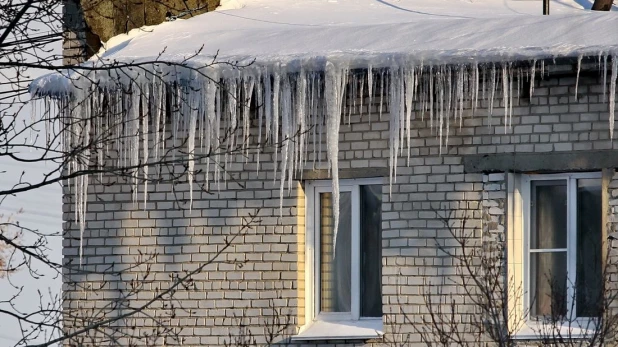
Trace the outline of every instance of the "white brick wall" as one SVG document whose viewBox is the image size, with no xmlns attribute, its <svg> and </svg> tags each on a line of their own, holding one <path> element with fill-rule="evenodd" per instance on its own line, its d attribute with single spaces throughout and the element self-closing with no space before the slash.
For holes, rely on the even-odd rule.
<svg viewBox="0 0 618 347">
<path fill-rule="evenodd" d="M 283 209 L 279 211 L 279 186 L 274 180 L 270 154 L 261 154 L 262 169 L 257 174 L 255 164 L 237 164 L 230 170 L 245 186 L 230 182 L 222 186 L 219 193 L 194 192 L 192 211 L 183 200 L 179 209 L 175 196 L 188 197 L 187 184 L 149 184 L 149 200 L 145 209 L 143 203 L 133 204 L 130 184 L 106 176 L 103 181 L 114 185 L 91 187 L 87 228 L 84 241 L 84 269 L 101 272 L 111 267 L 119 271 L 152 254 L 155 258 L 146 265 L 112 274 L 69 275 L 69 280 L 90 283 L 90 290 L 74 290 L 69 283 L 64 283 L 66 318 L 73 314 L 89 314 L 87 307 L 104 307 L 117 297 L 117 289 L 130 288 L 131 280 L 139 279 L 144 286 L 131 305 L 142 303 L 170 284 L 170 275 L 192 270 L 215 255 L 224 245 L 225 239 L 240 229 L 241 219 L 258 210 L 259 224 L 238 237 L 229 249 L 194 279 L 192 290 L 177 292 L 175 305 L 185 307 L 164 320 L 184 337 L 183 344 L 216 346 L 235 342 L 229 335 L 238 336 L 244 323 L 256 334 L 263 335 L 263 327 L 272 321 L 272 306 L 290 316 L 290 335 L 304 322 L 304 296 L 307 285 L 304 281 L 304 224 L 305 205 L 302 181 L 296 183 L 291 192 L 283 198 Z M 405 324 L 400 308 L 417 323 L 427 311 L 422 295 L 426 290 L 426 280 L 443 284 L 442 294 L 453 293 L 457 299 L 457 312 L 474 313 L 474 306 L 462 295 L 462 289 L 445 279 L 454 275 L 452 263 L 436 246 L 436 242 L 449 245 L 448 233 L 435 212 L 456 211 L 456 219 L 468 218 L 467 228 L 479 236 L 506 232 L 506 191 L 505 174 L 465 173 L 462 158 L 467 155 L 519 152 L 547 152 L 618 149 L 618 143 L 609 140 L 607 103 L 602 100 L 602 88 L 597 77 L 580 76 L 579 99 L 574 98 L 573 77 L 554 78 L 539 82 L 531 99 L 514 99 L 512 127 L 505 130 L 501 116 L 493 116 L 491 129 L 485 110 L 479 110 L 473 118 L 469 109 L 464 115 L 463 127 L 451 126 L 449 146 L 440 157 L 435 132 L 429 128 L 429 120 L 414 119 L 412 127 L 415 131 L 409 167 L 404 157 L 399 159 L 398 176 L 390 194 L 387 184 L 383 189 L 382 222 L 383 272 L 382 285 L 386 339 L 419 342 L 420 338 L 409 324 Z M 349 124 L 341 124 L 340 168 L 386 168 L 388 160 L 388 117 L 386 107 L 381 121 L 377 117 L 379 98 L 373 97 L 371 125 L 367 120 L 368 97 L 365 101 L 362 120 L 357 106 Z M 66 223 L 67 236 L 64 241 L 65 261 L 78 262 L 78 233 L 73 223 Z M 611 223 L 617 224 L 618 178 L 616 174 L 611 185 Z M 125 322 L 128 330 L 133 323 L 145 332 L 153 321 L 142 315 Z M 149 314 L 170 314 L 168 309 L 158 306 L 147 310 Z M 178 341 L 158 339 L 149 344 L 170 345 Z M 72 220 L 71 205 L 65 206 L 65 220 Z M 91 333 L 93 339 L 105 337 L 100 333 Z M 71 332 L 70 318 L 64 326 Z M 504 111 L 498 108 L 493 113 L 503 115 Z M 327 345 L 323 342 L 303 346 Z"/>
</svg>

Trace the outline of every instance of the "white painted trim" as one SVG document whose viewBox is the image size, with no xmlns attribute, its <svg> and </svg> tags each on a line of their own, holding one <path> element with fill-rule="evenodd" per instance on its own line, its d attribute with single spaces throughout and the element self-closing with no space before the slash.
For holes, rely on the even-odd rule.
<svg viewBox="0 0 618 347">
<path fill-rule="evenodd" d="M 319 257 L 321 253 L 319 234 L 321 236 L 320 223 L 316 222 L 320 220 L 320 213 L 321 209 L 319 197 L 321 193 L 332 193 L 331 185 L 325 186 L 316 186 L 314 189 L 314 210 L 313 219 L 314 231 L 313 236 L 315 253 L 313 262 L 314 272 L 313 289 L 314 287 L 313 295 L 315 304 L 314 309 L 314 317 L 317 319 L 326 321 L 349 320 L 354 318 L 353 313 L 351 312 L 332 312 L 324 313 L 320 312 L 321 296 L 319 285 L 321 282 L 321 276 L 319 264 Z M 340 193 L 346 192 L 353 193 L 353 186 L 348 186 L 340 185 Z M 355 232 L 352 227 L 352 238 Z M 354 200 L 352 199 L 351 203 L 354 207 Z M 353 305 L 353 299 L 351 296 L 351 305 Z M 354 268 L 354 262 L 350 265 Z M 352 270 L 350 275 L 353 276 Z M 353 282 L 353 277 L 350 281 Z"/>
<path fill-rule="evenodd" d="M 554 325 L 550 323 L 545 323 L 541 321 L 528 320 L 516 333 L 513 337 L 516 340 L 539 340 L 549 336 L 560 336 L 565 338 L 578 339 L 583 339 L 591 337 L 596 333 L 596 320 L 589 318 L 580 318 L 570 322 L 558 323 Z"/>
<path fill-rule="evenodd" d="M 305 185 L 306 226 L 305 235 L 306 250 L 305 259 L 305 325 L 301 327 L 299 336 L 305 336 L 309 330 L 316 331 L 314 325 L 318 322 L 329 323 L 331 328 L 335 327 L 337 322 L 348 322 L 340 326 L 355 326 L 351 322 L 365 322 L 356 324 L 361 327 L 370 324 L 373 330 L 369 333 L 364 330 L 366 338 L 375 338 L 382 334 L 382 319 L 360 317 L 360 261 L 353 261 L 360 258 L 360 248 L 361 244 L 360 231 L 360 186 L 369 185 L 384 185 L 384 178 L 378 177 L 374 178 L 344 179 L 339 182 L 341 192 L 352 192 L 352 244 L 357 246 L 352 248 L 352 289 L 351 302 L 352 313 L 319 313 L 320 302 L 319 283 L 320 278 L 319 265 L 320 244 L 319 239 L 320 232 L 319 217 L 320 210 L 319 205 L 319 194 L 325 192 L 332 192 L 332 182 L 328 180 L 307 181 Z M 353 329 L 349 331 L 338 329 L 331 329 L 331 335 L 343 334 L 348 338 L 365 338 L 364 336 L 347 336 L 351 334 L 360 334 L 358 330 Z M 324 327 L 323 323 L 317 327 Z M 325 339 L 325 335 L 319 339 Z"/>
<path fill-rule="evenodd" d="M 351 187 L 356 185 L 360 186 L 367 185 L 371 185 L 384 184 L 384 178 L 378 177 L 373 178 L 368 178 L 346 179 L 340 179 L 340 188 L 346 186 Z M 313 187 L 326 187 L 331 188 L 332 186 L 331 180 L 315 180 L 311 181 L 307 181 L 306 186 Z M 333 191 L 331 189 L 327 191 Z"/>
<path fill-rule="evenodd" d="M 574 301 L 576 280 L 576 266 L 577 227 L 577 178 L 570 176 L 567 180 L 567 213 L 567 254 L 566 258 L 567 266 L 567 282 L 566 286 L 567 296 L 567 318 L 576 317 L 576 299 Z"/>
<path fill-rule="evenodd" d="M 315 252 L 314 225 L 314 217 L 315 209 L 313 203 L 315 201 L 314 194 L 315 196 L 314 188 L 315 186 L 310 182 L 305 183 L 305 205 L 306 209 L 305 224 L 305 291 L 305 326 L 312 322 L 314 317 L 314 302 L 315 284 L 313 279 Z M 304 327 L 300 327 L 302 332 Z"/>
<path fill-rule="evenodd" d="M 530 263 L 528 258 L 530 247 L 530 221 L 531 217 L 530 204 L 530 178 L 527 174 L 521 177 L 522 185 L 521 184 L 522 195 L 522 217 L 521 224 L 523 227 L 523 240 L 524 244 L 522 248 L 522 261 L 524 269 L 522 281 L 523 283 L 522 287 L 524 294 L 524 305 L 523 310 L 524 316 L 524 320 L 529 321 L 529 310 L 531 306 L 529 292 L 528 288 L 530 287 Z"/>
<path fill-rule="evenodd" d="M 352 187 L 351 226 L 352 229 L 351 242 L 351 313 L 352 319 L 357 320 L 360 318 L 360 249 L 361 245 L 360 228 L 360 185 L 356 185 Z"/>
<path fill-rule="evenodd" d="M 522 247 L 524 272 L 523 279 L 524 303 L 525 323 L 522 329 L 525 331 L 537 331 L 544 326 L 544 323 L 534 320 L 530 318 L 530 294 L 530 254 L 542 252 L 567 252 L 567 317 L 575 317 L 576 307 L 576 302 L 573 302 L 575 292 L 576 274 L 576 256 L 570 256 L 576 253 L 577 237 L 577 179 L 603 178 L 601 172 L 588 172 L 584 173 L 536 174 L 521 175 L 522 189 L 522 199 L 523 207 L 521 224 L 524 228 L 523 233 L 523 238 L 524 246 Z M 530 250 L 530 244 L 531 219 L 532 213 L 530 204 L 531 194 L 531 185 L 532 181 L 542 181 L 545 180 L 565 180 L 567 188 L 567 248 L 553 249 L 540 249 Z M 589 325 L 590 319 L 582 319 Z M 522 333 L 522 336 L 527 336 L 530 334 Z M 520 337 L 527 340 L 528 337 Z"/>
<path fill-rule="evenodd" d="M 309 325 L 297 335 L 291 337 L 292 341 L 334 340 L 364 340 L 378 338 L 384 334 L 382 320 L 380 319 L 363 319 L 361 320 L 347 320 L 333 322 L 325 321 L 316 321 Z"/>
</svg>

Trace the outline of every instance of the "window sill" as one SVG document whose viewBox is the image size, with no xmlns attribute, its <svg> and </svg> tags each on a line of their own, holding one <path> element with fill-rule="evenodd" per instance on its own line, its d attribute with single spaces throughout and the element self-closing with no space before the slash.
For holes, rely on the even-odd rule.
<svg viewBox="0 0 618 347">
<path fill-rule="evenodd" d="M 383 334 L 383 324 L 381 319 L 360 319 L 362 320 L 336 321 L 315 321 L 309 324 L 305 325 L 297 335 L 292 337 L 292 341 L 328 340 L 367 340 L 381 337 Z"/>
<path fill-rule="evenodd" d="M 515 334 L 514 339 L 519 340 L 539 340 L 556 338 L 571 339 L 584 339 L 595 335 L 596 330 L 594 320 L 590 319 L 579 319 L 572 322 L 559 323 L 553 324 L 531 321 L 526 322 L 520 330 Z"/>
</svg>

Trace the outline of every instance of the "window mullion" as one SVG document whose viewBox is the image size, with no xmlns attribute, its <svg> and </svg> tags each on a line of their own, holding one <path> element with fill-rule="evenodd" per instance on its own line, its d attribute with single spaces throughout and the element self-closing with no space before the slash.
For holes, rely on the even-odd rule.
<svg viewBox="0 0 618 347">
<path fill-rule="evenodd" d="M 531 217 L 531 181 L 528 176 L 524 176 L 522 180 L 522 199 L 523 201 L 521 222 L 523 227 L 523 248 L 522 246 L 523 253 L 522 257 L 523 261 L 523 271 L 522 286 L 524 289 L 524 298 L 523 302 L 524 312 L 526 316 L 526 319 L 529 319 L 531 303 L 530 296 L 530 256 L 530 231 L 531 225 L 530 221 Z"/>
<path fill-rule="evenodd" d="M 547 249 L 541 248 L 543 249 L 531 249 L 527 252 L 532 253 L 551 253 L 568 252 L 568 249 L 566 248 L 557 248 Z"/>
<path fill-rule="evenodd" d="M 320 312 L 321 295 L 320 291 L 321 275 L 320 261 L 321 249 L 320 245 L 321 239 L 321 232 L 320 213 L 321 209 L 319 192 L 315 188 L 312 192 L 312 197 L 314 200 L 314 212 L 313 219 L 314 231 L 313 235 L 314 249 L 313 254 L 314 258 L 313 266 L 314 264 L 314 281 L 312 281 L 313 300 L 312 301 L 314 313 L 313 317 L 317 317 Z"/>
<path fill-rule="evenodd" d="M 572 319 L 577 311 L 576 308 L 575 292 L 576 274 L 576 264 L 577 226 L 577 179 L 569 177 L 568 182 L 567 205 L 568 212 L 567 235 L 567 318 Z"/>
<path fill-rule="evenodd" d="M 361 242 L 360 237 L 360 187 L 356 184 L 352 190 L 352 211 L 351 222 L 352 228 L 351 243 L 351 256 L 352 262 L 351 267 L 351 273 L 352 277 L 351 282 L 351 309 L 352 319 L 359 319 L 360 313 L 360 246 Z"/>
</svg>

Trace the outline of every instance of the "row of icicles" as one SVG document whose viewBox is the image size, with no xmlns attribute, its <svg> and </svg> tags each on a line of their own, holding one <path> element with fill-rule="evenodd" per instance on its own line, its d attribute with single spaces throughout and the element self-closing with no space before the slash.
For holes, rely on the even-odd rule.
<svg viewBox="0 0 618 347">
<path fill-rule="evenodd" d="M 291 189 L 293 179 L 302 177 L 302 169 L 321 167 L 322 143 L 326 142 L 326 155 L 332 179 L 334 224 L 336 234 L 339 220 L 338 158 L 340 125 L 349 123 L 353 114 L 368 122 L 387 119 L 389 123 L 389 184 L 395 182 L 399 160 L 406 160 L 409 165 L 413 120 L 427 120 L 439 140 L 440 153 L 448 146 L 450 127 L 461 126 L 467 109 L 473 114 L 482 105 L 489 117 L 501 116 L 506 133 L 511 123 L 514 100 L 524 94 L 534 94 L 534 81 L 546 74 L 545 61 L 534 60 L 525 66 L 509 62 L 501 63 L 425 66 L 421 64 L 351 70 L 344 66 L 327 63 L 323 72 L 304 70 L 288 74 L 281 68 L 252 67 L 236 71 L 233 76 L 206 78 L 201 74 L 184 72 L 182 81 L 176 76 L 177 68 L 166 71 L 159 65 L 153 68 L 154 74 L 133 76 L 129 83 L 111 84 L 107 88 L 89 83 L 96 75 L 78 81 L 73 95 L 58 100 L 64 119 L 75 119 L 62 134 L 65 154 L 82 145 L 83 152 L 68 163 L 68 174 L 108 165 L 112 152 L 116 166 L 130 168 L 134 202 L 138 200 L 138 185 L 143 184 L 143 201 L 147 202 L 148 180 L 156 174 L 148 171 L 162 160 L 181 160 L 185 163 L 191 207 L 197 162 L 204 173 L 206 187 L 226 178 L 226 167 L 236 156 L 231 153 L 254 154 L 259 171 L 260 154 L 265 146 L 270 148 L 275 177 L 279 179 L 280 195 Z M 600 54 L 598 61 L 604 89 L 603 95 L 609 103 L 610 135 L 613 139 L 614 113 L 618 64 L 616 57 Z M 89 175 L 81 175 L 72 180 L 76 218 L 83 238 Z M 577 64 L 576 98 L 582 57 L 578 57 Z M 172 141 L 166 141 L 163 134 L 171 135 Z"/>
</svg>

